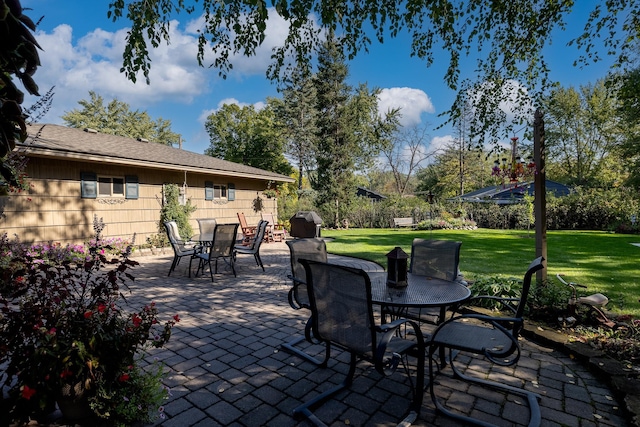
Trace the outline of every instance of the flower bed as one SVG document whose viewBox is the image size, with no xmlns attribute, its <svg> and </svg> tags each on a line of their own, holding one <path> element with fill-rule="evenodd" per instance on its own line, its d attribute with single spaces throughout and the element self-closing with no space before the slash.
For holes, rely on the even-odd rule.
<svg viewBox="0 0 640 427">
<path fill-rule="evenodd" d="M 9 391 L 8 410 L 11 420 L 24 421 L 34 419 L 52 409 L 64 389 L 82 389 L 72 399 L 91 408 L 93 416 L 109 419 L 117 425 L 129 425 L 136 421 L 151 422 L 168 391 L 161 384 L 162 368 L 143 370 L 136 356 L 148 347 L 162 347 L 169 340 L 172 328 L 179 319 L 177 315 L 160 324 L 157 306 L 152 302 L 141 308 L 131 308 L 124 296 L 133 277 L 128 271 L 139 263 L 129 259 L 130 246 L 123 248 L 124 241 L 106 241 L 99 236 L 105 224 L 94 218 L 96 238 L 84 246 L 52 244 L 27 246 L 4 235 L 0 239 L 0 366 L 7 366 L 0 374 L 0 385 Z"/>
</svg>

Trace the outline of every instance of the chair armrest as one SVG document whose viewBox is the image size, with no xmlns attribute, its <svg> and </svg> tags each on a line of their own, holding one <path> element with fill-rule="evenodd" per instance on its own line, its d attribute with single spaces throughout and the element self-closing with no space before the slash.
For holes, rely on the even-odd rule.
<svg viewBox="0 0 640 427">
<path fill-rule="evenodd" d="M 453 311 L 456 311 L 460 308 L 465 306 L 472 305 L 474 301 L 488 300 L 495 301 L 499 303 L 504 307 L 508 309 L 515 314 L 517 310 L 510 302 L 519 302 L 521 298 L 502 297 L 487 295 L 479 295 L 470 298 L 459 305 L 455 307 Z"/>
<path fill-rule="evenodd" d="M 310 308 L 306 304 L 302 304 L 297 300 L 296 296 L 297 288 L 302 285 L 306 286 L 306 282 L 296 278 L 290 274 L 286 276 L 294 282 L 291 288 L 288 293 L 288 301 L 291 307 L 296 310 L 303 308 Z"/>
<path fill-rule="evenodd" d="M 401 359 L 401 355 L 397 353 L 392 353 L 391 357 L 385 357 L 390 342 L 396 335 L 398 328 L 408 323 L 413 329 L 416 340 L 414 347 L 417 347 L 419 357 L 425 353 L 425 345 L 424 338 L 417 323 L 408 319 L 400 318 L 388 323 L 376 326 L 376 331 L 383 334 L 378 343 L 374 357 L 374 361 L 375 369 L 380 373 L 384 375 L 391 375 L 396 369 Z"/>
<path fill-rule="evenodd" d="M 431 349 L 430 352 L 439 345 L 444 345 L 462 350 L 466 349 L 470 351 L 471 348 L 464 343 L 457 344 L 452 346 L 448 342 L 438 339 L 440 335 L 447 333 L 447 329 L 451 329 L 452 323 L 460 323 L 472 319 L 484 322 L 490 324 L 497 330 L 506 336 L 511 342 L 511 347 L 502 351 L 495 351 L 487 341 L 487 347 L 478 348 L 474 348 L 475 351 L 482 354 L 493 363 L 502 366 L 510 366 L 517 362 L 520 356 L 520 348 L 516 337 L 503 325 L 506 323 L 523 324 L 523 318 L 505 317 L 497 317 L 479 314 L 465 314 L 453 317 L 447 320 L 438 326 L 432 334 L 428 344 Z M 510 359 L 506 359 L 516 351 L 516 356 Z M 466 324 L 471 328 L 475 325 Z"/>
</svg>

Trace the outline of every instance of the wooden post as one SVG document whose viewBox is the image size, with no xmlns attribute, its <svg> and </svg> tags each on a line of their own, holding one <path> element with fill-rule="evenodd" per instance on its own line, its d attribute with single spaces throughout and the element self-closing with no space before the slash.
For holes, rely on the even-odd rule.
<svg viewBox="0 0 640 427">
<path fill-rule="evenodd" d="M 539 108 L 535 113 L 534 122 L 534 134 L 533 138 L 534 160 L 536 167 L 536 172 L 534 176 L 534 184 L 535 198 L 534 203 L 535 225 L 536 249 L 536 257 L 543 256 L 547 261 L 547 239 L 546 235 L 547 229 L 546 204 L 546 188 L 545 157 L 545 139 L 544 122 L 543 118 L 544 114 Z M 547 268 L 537 271 L 537 281 L 545 281 L 547 277 Z"/>
</svg>

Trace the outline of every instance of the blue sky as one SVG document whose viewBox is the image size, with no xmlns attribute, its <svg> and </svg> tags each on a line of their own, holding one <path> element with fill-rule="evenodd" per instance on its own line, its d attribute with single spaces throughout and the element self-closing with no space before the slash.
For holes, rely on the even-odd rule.
<svg viewBox="0 0 640 427">
<path fill-rule="evenodd" d="M 56 85 L 52 108 L 40 122 L 62 124 L 61 115 L 79 106 L 77 101 L 89 98 L 89 91 L 96 91 L 107 102 L 114 98 L 129 104 L 132 109 L 146 110 L 153 119 L 162 118 L 171 121 L 173 130 L 183 136 L 185 149 L 201 154 L 210 144 L 204 125 L 205 117 L 225 103 L 260 106 L 268 96 L 278 96 L 275 85 L 266 79 L 265 71 L 269 63 L 269 46 L 277 37 L 270 33 L 256 58 L 238 58 L 232 73 L 224 80 L 219 78 L 217 70 L 197 66 L 195 30 L 197 16 L 182 15 L 178 17 L 179 25 L 173 27 L 171 45 L 163 45 L 152 53 L 151 85 L 147 86 L 142 78 L 134 85 L 119 73 L 126 29 L 126 21 L 112 22 L 106 18 L 109 1 L 53 0 L 22 0 L 23 7 L 33 9 L 26 12 L 34 21 L 43 16 L 36 37 L 43 49 L 41 56 L 42 65 L 34 76 L 42 93 Z M 362 82 L 382 90 L 380 101 L 382 110 L 391 107 L 403 107 L 403 122 L 408 125 L 421 123 L 430 125 L 431 146 L 435 147 L 451 139 L 450 128 L 434 129 L 444 120 L 437 115 L 450 107 L 455 95 L 442 81 L 449 56 L 444 51 L 441 60 L 429 69 L 420 59 L 410 57 L 410 43 L 405 36 L 385 41 L 384 45 L 374 44 L 368 54 L 360 54 L 348 64 L 350 68 L 349 83 L 354 86 Z M 592 83 L 604 76 L 609 65 L 607 61 L 580 70 L 570 66 L 579 53 L 575 47 L 567 48 L 566 44 L 580 28 L 569 25 L 565 33 L 560 32 L 554 37 L 549 59 L 553 77 L 565 86 L 576 86 Z M 582 18 L 597 0 L 580 0 Z M 35 100 L 27 98 L 24 104 L 29 105 Z"/>
</svg>

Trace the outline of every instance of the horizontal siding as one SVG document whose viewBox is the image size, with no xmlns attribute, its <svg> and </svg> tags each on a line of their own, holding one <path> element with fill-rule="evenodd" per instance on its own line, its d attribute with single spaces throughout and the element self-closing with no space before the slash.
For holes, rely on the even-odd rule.
<svg viewBox="0 0 640 427">
<path fill-rule="evenodd" d="M 5 215 L 0 220 L 0 230 L 12 237 L 15 233 L 23 242 L 40 242 L 83 243 L 94 237 L 93 220 L 96 214 L 106 225 L 102 236 L 131 239 L 136 232 L 136 245 L 146 243 L 146 238 L 158 232 L 162 195 L 162 184 L 173 183 L 182 186 L 185 179 L 184 174 L 150 169 L 136 169 L 117 166 L 68 161 L 52 161 L 33 157 L 28 163 L 27 172 L 31 186 L 29 191 L 0 198 L 0 205 Z M 277 212 L 277 200 L 264 197 L 260 192 L 266 188 L 266 181 L 234 178 L 226 180 L 202 174 L 189 173 L 186 177 L 187 195 L 197 209 L 191 216 L 191 222 L 194 232 L 198 232 L 197 218 L 215 218 L 218 223 L 238 223 L 237 212 L 244 212 L 249 224 L 257 224 L 261 216 L 253 211 L 252 205 L 257 193 L 263 198 L 265 212 Z M 119 176 L 136 175 L 139 181 L 139 198 L 135 200 L 115 199 L 82 199 L 80 191 L 80 172 L 91 172 L 101 175 Z M 236 187 L 236 201 L 205 201 L 204 181 L 227 185 L 230 181 Z"/>
</svg>

